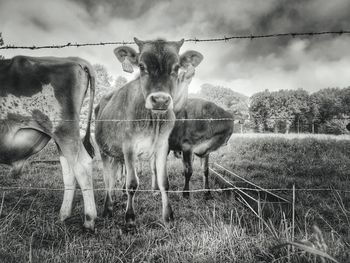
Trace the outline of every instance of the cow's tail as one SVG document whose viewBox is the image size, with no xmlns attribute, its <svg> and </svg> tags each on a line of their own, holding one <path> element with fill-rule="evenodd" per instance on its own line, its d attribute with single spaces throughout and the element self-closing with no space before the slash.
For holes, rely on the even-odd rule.
<svg viewBox="0 0 350 263">
<path fill-rule="evenodd" d="M 90 97 L 88 115 L 88 120 L 87 124 L 86 131 L 83 141 L 84 146 L 87 151 L 92 158 L 95 156 L 95 151 L 91 141 L 91 130 L 90 132 L 91 126 L 91 120 L 92 116 L 94 99 L 95 93 L 95 75 L 91 67 L 85 66 L 84 69 L 87 73 L 89 82 L 88 84 L 90 88 Z"/>
</svg>

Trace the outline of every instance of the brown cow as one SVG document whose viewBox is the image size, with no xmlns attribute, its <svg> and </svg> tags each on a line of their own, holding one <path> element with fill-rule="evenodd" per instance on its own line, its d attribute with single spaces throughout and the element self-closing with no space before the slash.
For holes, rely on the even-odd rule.
<svg viewBox="0 0 350 263">
<path fill-rule="evenodd" d="M 21 172 L 26 159 L 43 149 L 50 139 L 54 139 L 59 151 L 63 174 L 63 179 L 65 187 L 63 201 L 60 212 L 61 220 L 64 220 L 71 215 L 74 192 L 78 181 L 83 194 L 85 215 L 84 227 L 88 229 L 94 229 L 94 222 L 97 214 L 95 205 L 91 173 L 91 158 L 86 150 L 92 148 L 89 142 L 90 132 L 90 122 L 93 104 L 95 79 L 93 71 L 89 63 L 79 58 L 32 57 L 18 56 L 11 59 L 0 60 L 0 162 L 5 164 L 12 165 L 12 174 L 17 175 Z M 80 138 L 79 119 L 80 110 L 90 82 L 90 96 L 89 121 L 84 142 L 86 149 Z"/>
<path fill-rule="evenodd" d="M 192 120 L 184 121 L 178 120 L 169 138 L 169 149 L 175 152 L 182 152 L 182 157 L 184 169 L 185 183 L 183 196 L 187 198 L 189 197 L 189 182 L 193 171 L 192 166 L 193 154 L 201 158 L 204 174 L 203 180 L 205 189 L 209 189 L 205 196 L 210 197 L 208 177 L 209 171 L 209 154 L 228 142 L 233 130 L 233 117 L 230 113 L 213 103 L 199 98 L 190 98 L 187 102 L 187 107 L 184 108 L 176 114 L 176 119 L 204 119 L 202 120 Z M 154 189 L 158 189 L 153 176 L 152 185 Z M 211 121 L 207 119 L 215 119 Z"/>
<path fill-rule="evenodd" d="M 195 51 L 188 51 L 179 57 L 179 50 L 184 41 L 174 42 L 168 42 L 164 40 L 146 41 L 141 41 L 135 38 L 135 41 L 139 48 L 139 53 L 126 46 L 115 48 L 115 54 L 125 70 L 130 72 L 130 64 L 140 66 L 140 77 L 128 83 L 120 89 L 105 96 L 95 110 L 96 118 L 96 128 L 95 137 L 100 150 L 104 168 L 104 178 L 107 189 L 105 203 L 104 215 L 112 215 L 112 200 L 111 191 L 114 186 L 115 174 L 120 174 L 124 163 L 126 167 L 126 186 L 128 197 L 125 217 L 127 224 L 133 225 L 135 218 L 133 205 L 134 195 L 138 186 L 138 179 L 135 167 L 135 161 L 138 156 L 143 156 L 147 158 L 154 158 L 157 162 L 157 178 L 162 197 L 163 219 L 166 223 L 173 219 L 173 213 L 168 198 L 168 181 L 166 163 L 168 149 L 168 138 L 174 125 L 175 119 L 174 109 L 180 109 L 186 101 L 187 95 L 182 100 L 178 85 L 179 69 L 198 66 L 202 59 L 202 55 Z"/>
</svg>

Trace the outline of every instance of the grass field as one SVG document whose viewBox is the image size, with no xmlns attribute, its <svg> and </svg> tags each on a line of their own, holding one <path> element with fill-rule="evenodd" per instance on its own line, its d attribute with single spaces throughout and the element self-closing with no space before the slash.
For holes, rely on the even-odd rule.
<svg viewBox="0 0 350 263">
<path fill-rule="evenodd" d="M 147 192 L 137 192 L 135 200 L 136 205 L 137 227 L 132 233 L 124 225 L 125 196 L 117 191 L 113 218 L 98 217 L 95 234 L 87 233 L 82 230 L 83 210 L 81 193 L 77 191 L 73 216 L 65 223 L 59 222 L 59 212 L 63 191 L 23 190 L 0 190 L 0 262 L 260 262 L 326 262 L 314 254 L 316 250 L 325 252 L 341 262 L 350 262 L 350 193 L 335 191 L 296 191 L 295 208 L 295 241 L 301 241 L 313 253 L 308 253 L 296 247 L 282 245 L 292 240 L 292 223 L 289 215 L 279 217 L 275 216 L 272 221 L 264 217 L 265 225 L 244 205 L 236 199 L 236 194 L 229 195 L 224 192 L 212 192 L 213 198 L 209 200 L 204 200 L 204 193 L 191 193 L 190 200 L 183 199 L 181 193 L 169 193 L 175 214 L 175 222 L 173 228 L 165 228 L 161 221 L 161 205 L 160 196 Z M 295 136 L 251 135 L 234 135 L 226 146 L 213 155 L 211 159 L 266 188 L 291 188 L 294 183 L 297 189 L 314 188 L 331 188 L 350 191 L 350 137 L 324 136 Z M 16 181 L 8 175 L 8 168 L 0 165 L 0 186 L 10 186 L 56 188 L 63 188 L 59 163 L 46 163 L 34 162 L 31 166 L 27 166 L 21 178 Z M 169 159 L 169 173 L 171 190 L 181 190 L 183 186 L 182 167 L 181 161 L 176 159 L 171 155 Z M 140 189 L 150 189 L 150 177 L 148 164 L 144 162 L 140 182 Z M 202 188 L 202 180 L 197 159 L 191 184 L 192 189 Z M 103 181 L 101 171 L 96 160 L 94 167 L 94 188 L 103 188 Z M 52 145 L 34 159 L 58 159 Z M 99 217 L 103 207 L 103 191 L 95 191 Z M 292 191 L 275 192 L 292 198 Z M 210 176 L 212 188 L 219 188 L 219 185 L 213 183 L 213 175 Z"/>
</svg>

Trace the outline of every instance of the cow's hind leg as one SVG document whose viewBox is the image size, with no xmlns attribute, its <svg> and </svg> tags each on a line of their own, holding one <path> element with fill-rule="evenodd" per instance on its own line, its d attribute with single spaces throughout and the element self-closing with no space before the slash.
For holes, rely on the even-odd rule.
<svg viewBox="0 0 350 263">
<path fill-rule="evenodd" d="M 112 216 L 113 214 L 113 197 L 112 199 L 113 190 L 115 187 L 116 177 L 120 177 L 119 173 L 122 173 L 122 165 L 116 162 L 114 158 L 103 155 L 101 155 L 104 169 L 103 170 L 104 181 L 106 190 L 104 206 L 103 216 Z"/>
<path fill-rule="evenodd" d="M 60 153 L 60 161 L 62 169 L 63 178 L 64 186 L 64 193 L 63 200 L 60 211 L 60 217 L 61 221 L 63 221 L 70 217 L 72 212 L 73 202 L 76 186 L 76 180 L 67 159 L 65 158 L 61 152 Z"/>
<path fill-rule="evenodd" d="M 130 149 L 126 149 L 124 153 L 125 164 L 126 168 L 126 179 L 127 201 L 127 205 L 126 209 L 125 218 L 126 223 L 130 226 L 134 226 L 135 224 L 134 202 L 134 196 L 139 184 L 138 179 L 136 172 L 135 165 L 135 159 L 134 152 Z"/>
<path fill-rule="evenodd" d="M 202 161 L 203 175 L 203 179 L 204 189 L 208 190 L 205 193 L 205 197 L 206 199 L 210 199 L 211 198 L 211 194 L 210 189 L 208 177 L 209 173 L 209 154 L 202 158 Z"/>
<path fill-rule="evenodd" d="M 189 185 L 190 179 L 192 175 L 193 171 L 192 166 L 192 152 L 190 151 L 184 151 L 183 154 L 183 164 L 184 168 L 185 184 L 183 191 L 183 197 L 185 198 L 189 198 Z"/>
<path fill-rule="evenodd" d="M 83 197 L 84 203 L 84 212 L 85 216 L 84 225 L 85 229 L 94 230 L 94 225 L 97 214 L 94 196 L 93 186 L 92 179 L 92 159 L 87 152 L 84 147 L 81 141 L 78 139 L 73 141 L 61 141 L 57 142 L 63 155 L 66 159 L 71 170 L 81 189 Z M 71 193 L 69 194 L 66 195 L 71 195 Z"/>
</svg>

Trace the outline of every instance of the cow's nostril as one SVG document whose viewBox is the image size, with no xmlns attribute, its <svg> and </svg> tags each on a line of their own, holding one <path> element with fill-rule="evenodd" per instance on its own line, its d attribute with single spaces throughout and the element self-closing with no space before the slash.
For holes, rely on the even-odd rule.
<svg viewBox="0 0 350 263">
<path fill-rule="evenodd" d="M 151 96 L 151 99 L 152 103 L 155 103 L 153 104 L 157 103 L 157 98 L 156 100 L 155 96 Z"/>
<path fill-rule="evenodd" d="M 170 97 L 165 97 L 164 103 L 167 105 L 170 103 Z"/>
</svg>

